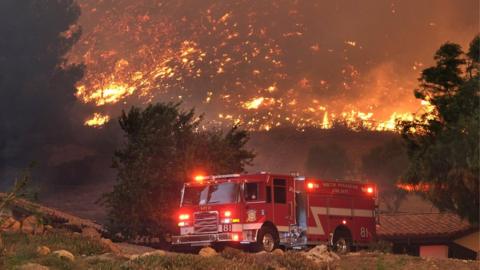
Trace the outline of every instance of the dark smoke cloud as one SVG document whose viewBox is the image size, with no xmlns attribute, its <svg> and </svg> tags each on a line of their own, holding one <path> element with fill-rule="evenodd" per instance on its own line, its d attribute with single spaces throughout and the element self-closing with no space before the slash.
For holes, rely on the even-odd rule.
<svg viewBox="0 0 480 270">
<path fill-rule="evenodd" d="M 31 162 L 35 163 L 33 174 L 36 184 L 45 187 L 57 187 L 82 182 L 101 176 L 109 164 L 105 164 L 112 147 L 104 130 L 99 138 L 99 131 L 84 128 L 82 119 L 91 109 L 78 103 L 75 96 L 75 83 L 83 77 L 83 67 L 76 65 L 66 65 L 66 53 L 79 38 L 80 32 L 69 27 L 75 24 L 80 12 L 80 8 L 71 1 L 42 0 L 28 1 L 5 0 L 0 2 L 0 188 L 5 189 L 22 169 L 28 167 Z M 107 148 L 108 152 L 102 153 Z"/>
</svg>

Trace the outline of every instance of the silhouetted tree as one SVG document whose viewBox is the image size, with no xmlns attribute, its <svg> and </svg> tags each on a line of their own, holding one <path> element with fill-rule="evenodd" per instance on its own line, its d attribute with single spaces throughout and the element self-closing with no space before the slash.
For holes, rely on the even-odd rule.
<svg viewBox="0 0 480 270">
<path fill-rule="evenodd" d="M 371 180 L 377 184 L 379 189 L 379 199 L 386 207 L 388 212 L 397 212 L 401 202 L 407 193 L 403 190 L 399 189 L 396 185 L 404 174 L 408 166 L 408 159 L 405 148 L 398 139 L 394 139 L 384 144 L 376 147 L 370 150 L 367 154 L 362 157 L 362 172 L 367 179 Z"/>
<path fill-rule="evenodd" d="M 464 53 L 458 44 L 446 43 L 439 48 L 434 57 L 437 65 L 423 70 L 420 79 L 420 88 L 414 91 L 417 98 L 430 102 L 433 108 L 422 115 L 419 120 L 401 123 L 403 129 L 402 134 L 407 145 L 410 164 L 405 180 L 413 185 L 421 184 L 429 189 L 422 193 L 440 209 L 454 212 L 474 223 L 478 223 L 479 215 L 479 119 L 480 115 L 479 104 L 479 47 L 480 39 L 477 35 L 471 43 L 468 53 Z"/>
<path fill-rule="evenodd" d="M 306 165 L 306 172 L 310 175 L 326 179 L 344 179 L 351 171 L 353 167 L 353 164 L 344 148 L 336 144 L 329 145 L 320 145 L 314 146 L 308 151 Z"/>
<path fill-rule="evenodd" d="M 126 141 L 123 147 L 115 152 L 113 167 L 118 171 L 117 182 L 112 192 L 105 194 L 100 201 L 108 208 L 109 228 L 112 233 L 120 233 L 128 239 L 139 235 L 146 236 L 157 236 L 170 230 L 175 223 L 174 212 L 179 205 L 180 191 L 183 183 L 192 179 L 193 175 L 200 170 L 204 173 L 209 174 L 243 172 L 244 166 L 250 163 L 255 154 L 245 149 L 248 138 L 247 133 L 235 127 L 225 134 L 220 131 L 207 132 L 199 130 L 200 118 L 195 116 L 194 111 L 181 111 L 178 104 L 160 104 L 150 105 L 144 109 L 133 107 L 127 112 L 123 112 L 119 120 L 120 125 L 124 132 Z"/>
</svg>

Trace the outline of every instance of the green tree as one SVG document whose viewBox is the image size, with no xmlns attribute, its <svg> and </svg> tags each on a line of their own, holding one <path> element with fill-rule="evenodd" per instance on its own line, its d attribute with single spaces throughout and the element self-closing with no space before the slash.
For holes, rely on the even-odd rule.
<svg viewBox="0 0 480 270">
<path fill-rule="evenodd" d="M 208 174 L 243 172 L 245 166 L 251 162 L 254 156 L 252 152 L 244 149 L 249 137 L 246 132 L 235 127 L 230 130 L 225 134 L 221 131 L 202 131 L 199 127 L 202 117 L 196 117 L 194 111 L 181 111 L 178 104 L 163 104 L 159 103 L 142 109 L 134 107 L 127 112 L 123 112 L 119 120 L 120 125 L 125 134 L 125 145 L 116 151 L 113 160 L 113 166 L 118 172 L 117 183 L 111 192 L 104 195 L 100 201 L 108 208 L 109 230 L 113 233 L 120 233 L 127 238 L 132 238 L 138 236 L 159 236 L 173 229 L 175 224 L 174 210 L 178 207 L 180 190 L 184 182 L 192 178 L 195 172 L 199 171 Z"/>
<path fill-rule="evenodd" d="M 348 176 L 351 171 L 353 166 L 352 162 L 348 156 L 346 150 L 337 144 L 333 144 L 329 145 L 318 145 L 311 147 L 307 155 L 306 166 L 306 172 L 310 175 L 321 178 L 334 179 L 343 179 Z"/>
<path fill-rule="evenodd" d="M 441 210 L 454 212 L 474 223 L 478 223 L 479 215 L 479 118 L 480 114 L 479 107 L 479 47 L 480 39 L 477 35 L 471 43 L 468 53 L 464 53 L 458 44 L 446 43 L 439 48 L 434 57 L 436 65 L 422 71 L 419 87 L 414 93 L 417 98 L 428 101 L 433 107 L 415 120 L 400 123 L 402 130 L 402 135 L 407 145 L 410 163 L 405 179 L 407 183 L 422 186 L 426 188 L 419 191 Z"/>
<path fill-rule="evenodd" d="M 379 191 L 379 201 L 384 204 L 388 212 L 397 212 L 401 202 L 405 198 L 406 192 L 398 188 L 396 185 L 404 174 L 408 166 L 408 159 L 405 148 L 398 139 L 394 139 L 384 144 L 376 147 L 370 150 L 367 154 L 362 157 L 362 174 L 369 180 L 371 180 L 377 184 Z"/>
</svg>

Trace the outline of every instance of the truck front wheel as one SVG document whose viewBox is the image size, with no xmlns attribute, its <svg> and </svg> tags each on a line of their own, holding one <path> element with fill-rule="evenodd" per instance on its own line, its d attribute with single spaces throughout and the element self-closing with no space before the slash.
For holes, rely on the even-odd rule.
<svg viewBox="0 0 480 270">
<path fill-rule="evenodd" d="M 263 226 L 259 231 L 257 237 L 257 242 L 255 246 L 255 250 L 258 251 L 262 251 L 271 252 L 277 248 L 279 247 L 279 238 L 277 233 L 274 229 L 269 226 Z"/>
</svg>

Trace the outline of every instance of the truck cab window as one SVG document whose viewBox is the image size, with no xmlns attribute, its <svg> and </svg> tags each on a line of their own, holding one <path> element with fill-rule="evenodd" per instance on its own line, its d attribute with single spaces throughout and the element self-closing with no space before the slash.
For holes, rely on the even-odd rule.
<svg viewBox="0 0 480 270">
<path fill-rule="evenodd" d="M 282 204 L 286 203 L 286 180 L 284 179 L 274 179 L 273 183 L 274 185 L 274 203 L 282 203 Z"/>
<path fill-rule="evenodd" d="M 245 201 L 254 201 L 259 199 L 259 184 L 257 183 L 246 183 L 244 193 Z"/>
</svg>

